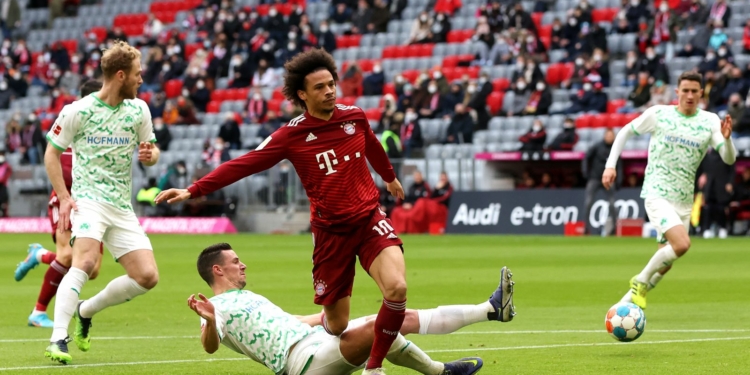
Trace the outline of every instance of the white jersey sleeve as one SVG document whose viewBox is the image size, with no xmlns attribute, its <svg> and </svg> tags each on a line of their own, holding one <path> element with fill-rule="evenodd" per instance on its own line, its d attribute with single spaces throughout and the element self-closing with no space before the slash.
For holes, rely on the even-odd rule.
<svg viewBox="0 0 750 375">
<path fill-rule="evenodd" d="M 78 112 L 71 104 L 64 106 L 64 107 L 46 137 L 49 142 L 56 148 L 61 151 L 65 151 L 73 142 L 75 136 L 78 132 L 80 127 L 80 122 L 78 118 Z"/>
<path fill-rule="evenodd" d="M 645 111 L 628 125 L 631 129 L 636 135 L 651 133 L 655 131 L 657 127 L 657 118 L 656 114 L 658 109 L 663 106 L 652 106 Z"/>
<path fill-rule="evenodd" d="M 153 131 L 153 127 L 151 115 L 150 110 L 147 104 L 143 100 L 137 99 L 135 100 L 141 108 L 143 117 L 140 126 L 138 130 L 138 142 L 149 142 L 154 143 L 157 141 L 155 135 Z"/>
<path fill-rule="evenodd" d="M 711 123 L 711 135 L 710 144 L 719 154 L 724 162 L 731 165 L 736 161 L 736 151 L 731 138 L 725 139 L 721 131 L 721 119 L 716 115 L 714 113 Z"/>
<path fill-rule="evenodd" d="M 220 341 L 223 340 L 226 335 L 227 331 L 225 321 L 223 314 L 219 311 L 215 311 L 215 321 L 216 329 L 218 333 Z M 201 324 L 201 328 L 203 329 L 207 322 L 202 316 L 200 320 Z"/>
</svg>

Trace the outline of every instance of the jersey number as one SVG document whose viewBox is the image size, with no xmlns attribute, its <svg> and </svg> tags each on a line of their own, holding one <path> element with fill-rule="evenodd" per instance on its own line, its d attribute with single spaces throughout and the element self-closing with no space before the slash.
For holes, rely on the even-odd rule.
<svg viewBox="0 0 750 375">
<path fill-rule="evenodd" d="M 378 232 L 378 234 L 382 236 L 387 234 L 393 232 L 393 227 L 385 220 L 380 220 L 377 225 L 372 228 L 374 231 Z"/>
</svg>

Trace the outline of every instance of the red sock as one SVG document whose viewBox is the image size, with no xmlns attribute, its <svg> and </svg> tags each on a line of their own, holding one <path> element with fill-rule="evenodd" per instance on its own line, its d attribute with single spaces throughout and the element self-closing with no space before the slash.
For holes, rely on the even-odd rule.
<svg viewBox="0 0 750 375">
<path fill-rule="evenodd" d="M 59 284 L 70 267 L 66 267 L 53 260 L 45 274 L 42 286 L 36 306 L 36 310 L 41 311 L 46 311 L 48 305 L 57 292 Z"/>
<path fill-rule="evenodd" d="M 397 336 L 405 318 L 405 312 L 406 300 L 398 302 L 384 299 L 374 325 L 375 334 L 373 343 L 366 369 L 373 369 L 382 367 L 382 363 L 390 348 Z"/>
<path fill-rule="evenodd" d="M 41 256 L 41 262 L 45 264 L 51 264 L 56 258 L 56 253 L 48 251 L 47 253 Z"/>
</svg>

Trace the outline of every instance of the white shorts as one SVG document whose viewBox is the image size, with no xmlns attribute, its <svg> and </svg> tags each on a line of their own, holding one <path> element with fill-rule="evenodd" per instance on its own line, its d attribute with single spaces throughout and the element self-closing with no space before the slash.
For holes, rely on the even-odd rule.
<svg viewBox="0 0 750 375">
<path fill-rule="evenodd" d="M 72 230 L 71 243 L 77 238 L 90 238 L 104 243 L 112 255 L 116 260 L 132 251 L 144 249 L 153 250 L 150 241 L 133 211 L 122 210 L 111 205 L 89 200 L 80 200 L 76 202 L 78 209 L 71 214 Z"/>
<path fill-rule="evenodd" d="M 319 330 L 298 342 L 293 350 L 289 355 L 284 374 L 291 375 L 348 375 L 362 369 L 364 364 L 360 365 L 353 365 L 346 361 L 340 350 L 340 337 L 330 335 L 321 328 Z M 366 318 L 359 318 L 349 322 L 347 330 L 366 324 Z"/>
<path fill-rule="evenodd" d="M 679 203 L 673 202 L 660 198 L 647 198 L 645 201 L 645 208 L 651 224 L 657 229 L 657 241 L 660 243 L 666 243 L 667 241 L 664 235 L 669 229 L 680 225 L 684 226 L 686 230 L 689 230 L 690 220 L 693 206 L 692 203 Z"/>
</svg>

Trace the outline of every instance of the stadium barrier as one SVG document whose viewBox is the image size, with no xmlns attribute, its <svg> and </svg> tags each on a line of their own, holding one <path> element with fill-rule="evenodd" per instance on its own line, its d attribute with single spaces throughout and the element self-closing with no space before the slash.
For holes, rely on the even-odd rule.
<svg viewBox="0 0 750 375">
<path fill-rule="evenodd" d="M 139 219 L 142 226 L 147 233 L 180 234 L 209 234 L 236 233 L 237 231 L 232 222 L 228 218 L 220 217 L 218 218 L 141 218 Z M 45 217 L 30 217 L 26 218 L 4 218 L 0 219 L 0 233 L 49 233 L 51 230 L 49 219 Z"/>
<path fill-rule="evenodd" d="M 589 217 L 585 217 L 585 209 L 584 205 L 585 189 L 542 189 L 535 190 L 487 191 L 454 192 L 450 203 L 446 233 L 489 234 L 546 234 L 563 235 L 566 223 L 585 222 L 594 233 L 602 232 L 609 216 L 609 205 L 603 192 L 599 192 L 595 198 Z M 615 208 L 619 213 L 618 218 L 623 219 L 645 218 L 645 209 L 638 188 L 630 188 L 617 191 L 615 197 Z M 612 229 L 617 223 L 610 223 Z"/>
</svg>

